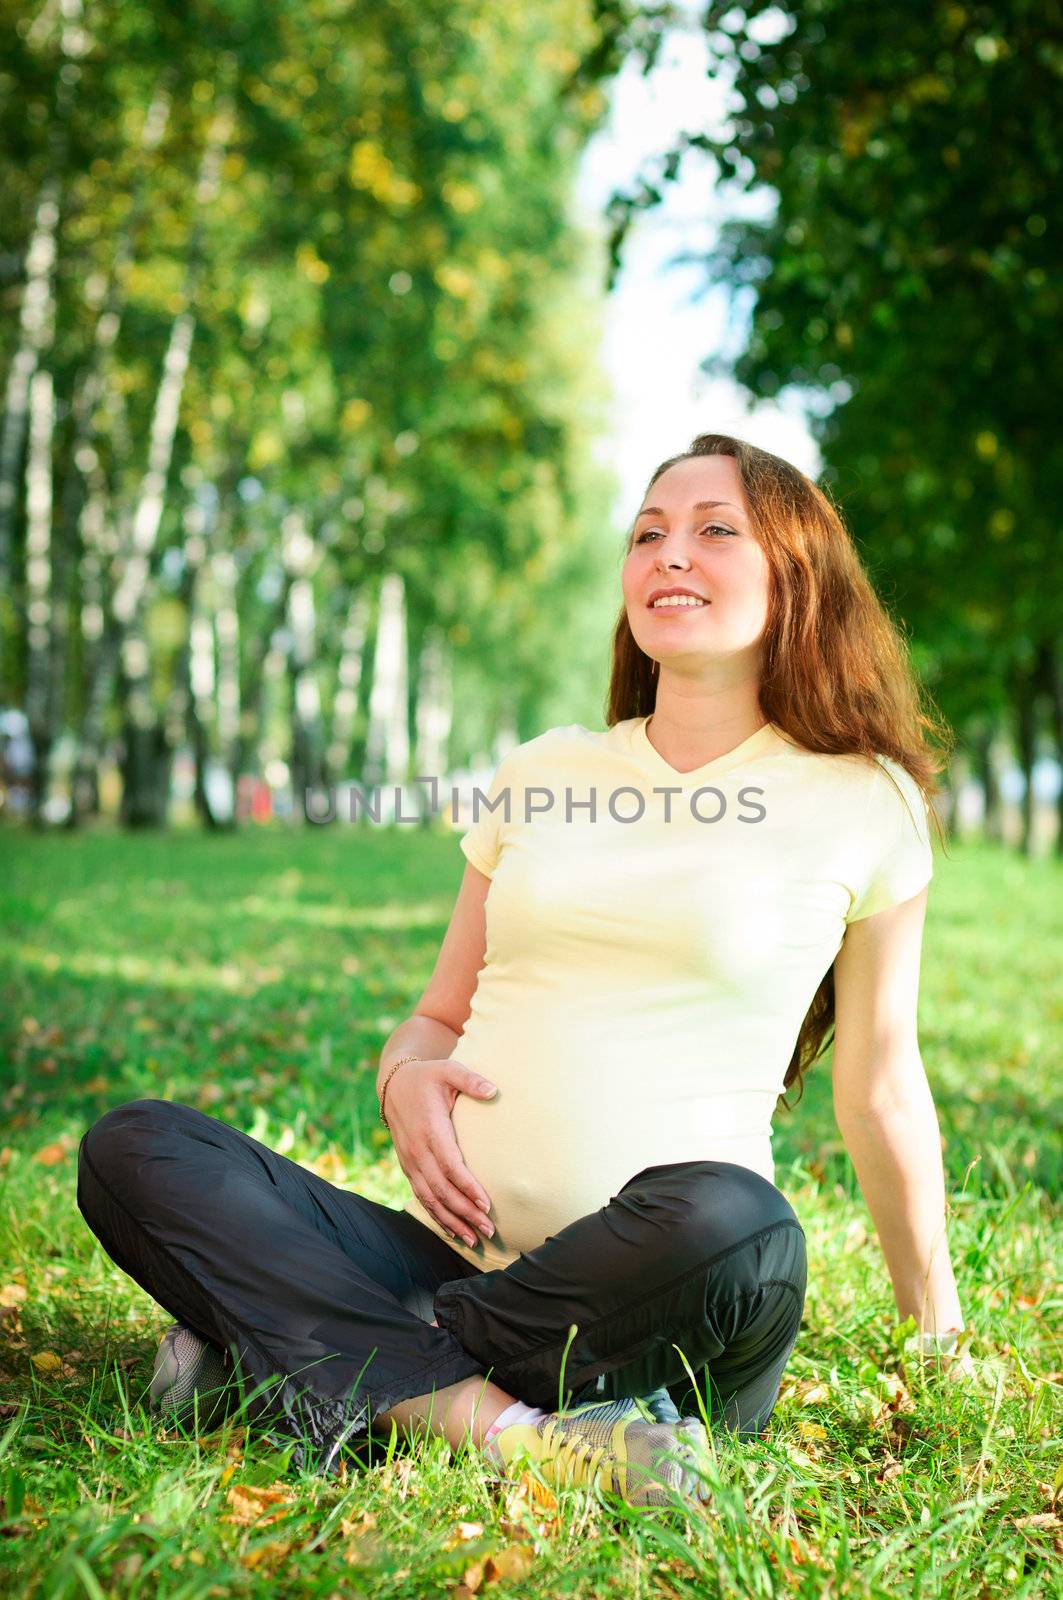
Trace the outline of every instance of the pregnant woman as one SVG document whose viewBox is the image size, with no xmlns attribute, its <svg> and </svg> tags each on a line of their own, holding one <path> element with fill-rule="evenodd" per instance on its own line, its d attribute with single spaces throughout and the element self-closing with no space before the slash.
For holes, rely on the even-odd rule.
<svg viewBox="0 0 1063 1600">
<path fill-rule="evenodd" d="M 920 1056 L 916 1018 L 922 932 L 932 867 L 929 825 L 938 764 L 902 641 L 877 600 L 839 517 L 825 495 L 792 465 L 730 436 L 706 435 L 655 471 L 626 543 L 605 730 L 556 726 L 506 753 L 462 843 L 467 869 L 429 985 L 382 1050 L 377 1091 L 411 1195 L 400 1212 L 333 1185 L 230 1126 L 186 1105 L 145 1098 L 110 1109 L 84 1135 L 79 1153 L 78 1206 L 112 1259 L 176 1318 L 156 1358 L 153 1399 L 174 1417 L 235 1375 L 274 1439 L 296 1438 L 295 1464 L 323 1471 L 379 1430 L 432 1431 L 476 1450 L 498 1476 L 528 1455 L 554 1483 L 583 1483 L 636 1504 L 696 1504 L 704 1425 L 751 1437 L 766 1429 L 801 1322 L 806 1282 L 805 1233 L 774 1178 L 770 1128 L 777 1101 L 833 1040 L 834 1111 L 877 1230 L 901 1319 L 913 1313 L 926 1341 L 948 1344 L 963 1324 L 945 1233 L 945 1189 L 936 1112 Z"/>
</svg>

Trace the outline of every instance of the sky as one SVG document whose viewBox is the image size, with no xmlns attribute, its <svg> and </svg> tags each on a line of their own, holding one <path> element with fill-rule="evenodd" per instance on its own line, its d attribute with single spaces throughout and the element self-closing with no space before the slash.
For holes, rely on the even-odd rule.
<svg viewBox="0 0 1063 1600">
<path fill-rule="evenodd" d="M 819 456 L 797 401 L 750 404 L 737 385 L 727 380 L 708 380 L 698 371 L 700 361 L 720 348 L 727 332 L 728 296 L 723 286 L 708 285 L 706 268 L 693 264 L 668 268 L 668 259 L 681 251 L 711 249 L 718 222 L 728 213 L 713 187 L 713 163 L 700 151 L 689 151 L 660 205 L 638 215 L 623 246 L 619 279 L 605 306 L 602 358 L 614 394 L 612 432 L 598 442 L 598 458 L 613 468 L 620 482 L 619 520 L 630 520 L 659 461 L 687 447 L 698 432 L 731 432 L 782 456 L 813 476 L 819 471 Z M 653 171 L 652 158 L 669 150 L 680 134 L 709 127 L 725 113 L 727 85 L 709 71 L 710 57 L 704 32 L 694 20 L 670 32 L 653 72 L 644 77 L 640 61 L 629 59 L 610 87 L 611 112 L 584 152 L 574 197 L 574 219 L 605 240 L 606 224 L 596 225 L 613 190 L 630 188 L 641 170 Z M 746 201 L 744 215 L 756 208 Z"/>
</svg>

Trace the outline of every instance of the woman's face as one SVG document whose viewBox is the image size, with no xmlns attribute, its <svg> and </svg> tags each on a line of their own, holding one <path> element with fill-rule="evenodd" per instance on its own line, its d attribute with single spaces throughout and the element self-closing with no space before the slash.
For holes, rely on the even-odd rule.
<svg viewBox="0 0 1063 1600">
<path fill-rule="evenodd" d="M 622 587 L 629 625 L 639 648 L 666 667 L 693 669 L 756 647 L 766 627 L 769 596 L 769 566 L 761 545 L 753 535 L 737 462 L 730 455 L 687 458 L 671 467 L 652 485 L 636 518 L 622 572 Z M 706 604 L 651 608 L 650 600 L 656 591 L 683 588 L 702 598 Z"/>
</svg>

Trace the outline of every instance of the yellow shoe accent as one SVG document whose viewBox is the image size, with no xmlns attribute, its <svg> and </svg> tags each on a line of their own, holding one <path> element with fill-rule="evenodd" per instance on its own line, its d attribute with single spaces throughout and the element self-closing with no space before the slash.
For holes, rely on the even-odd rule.
<svg viewBox="0 0 1063 1600">
<path fill-rule="evenodd" d="M 677 1495 L 697 1498 L 691 1433 L 672 1424 L 642 1421 L 634 1411 L 616 1420 L 594 1419 L 594 1407 L 568 1414 L 549 1413 L 537 1423 L 516 1423 L 498 1433 L 493 1441 L 506 1467 L 525 1455 L 540 1467 L 543 1478 L 551 1484 L 596 1487 L 605 1494 L 613 1494 L 634 1505 L 675 1505 Z"/>
</svg>

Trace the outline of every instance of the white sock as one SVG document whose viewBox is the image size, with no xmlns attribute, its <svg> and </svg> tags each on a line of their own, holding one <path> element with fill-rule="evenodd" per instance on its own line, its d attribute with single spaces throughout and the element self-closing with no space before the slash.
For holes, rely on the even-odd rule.
<svg viewBox="0 0 1063 1600">
<path fill-rule="evenodd" d="M 501 1412 L 485 1434 L 481 1448 L 488 1457 L 499 1465 L 505 1464 L 495 1441 L 498 1434 L 505 1428 L 517 1423 L 537 1423 L 546 1413 L 540 1408 L 529 1406 L 518 1400 Z"/>
</svg>

